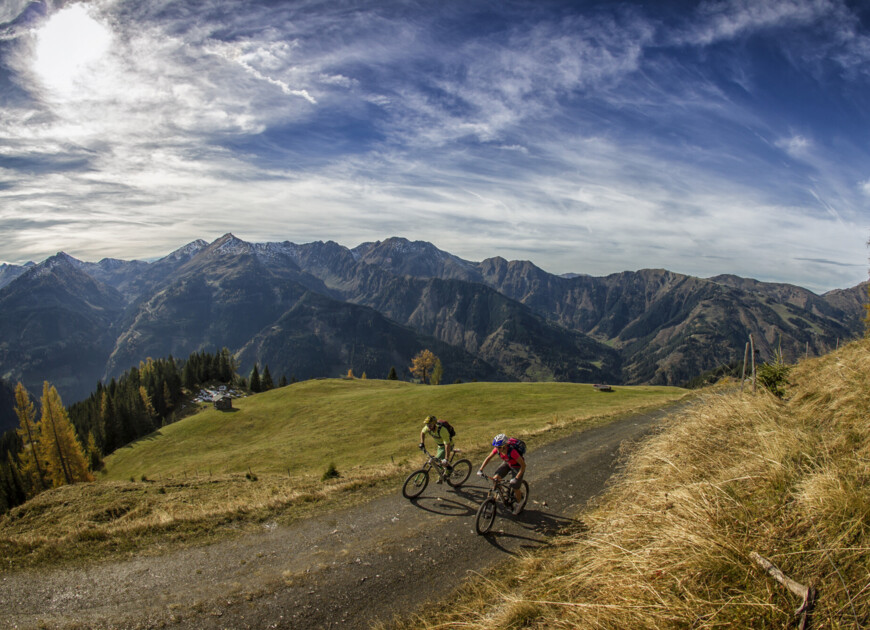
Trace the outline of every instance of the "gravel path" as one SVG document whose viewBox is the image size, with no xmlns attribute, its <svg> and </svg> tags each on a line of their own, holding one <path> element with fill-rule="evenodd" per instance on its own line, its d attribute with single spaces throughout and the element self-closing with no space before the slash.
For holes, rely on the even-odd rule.
<svg viewBox="0 0 870 630">
<path fill-rule="evenodd" d="M 331 628 L 368 628 L 374 620 L 389 620 L 393 614 L 411 611 L 432 602 L 472 572 L 479 572 L 520 551 L 534 549 L 572 520 L 589 499 L 599 493 L 615 470 L 620 443 L 639 438 L 684 403 L 648 413 L 631 415 L 610 424 L 579 433 L 530 451 L 527 455 L 530 499 L 523 515 L 507 518 L 499 514 L 491 534 L 483 538 L 474 534 L 474 515 L 487 487 L 473 472 L 465 486 L 457 490 L 431 482 L 420 498 L 412 502 L 403 498 L 399 491 L 362 505 L 314 518 L 286 527 L 266 525 L 263 533 L 165 555 L 102 564 L 85 568 L 13 573 L 0 576 L 0 626 L 12 628 L 188 628 L 192 629 Z"/>
</svg>

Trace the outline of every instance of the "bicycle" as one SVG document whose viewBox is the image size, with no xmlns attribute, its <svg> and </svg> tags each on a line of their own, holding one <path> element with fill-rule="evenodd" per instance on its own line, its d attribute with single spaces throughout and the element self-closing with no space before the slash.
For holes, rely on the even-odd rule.
<svg viewBox="0 0 870 630">
<path fill-rule="evenodd" d="M 453 463 L 453 459 L 456 454 L 463 452 L 459 449 L 453 449 L 450 458 L 450 469 L 444 466 L 438 458 L 427 451 L 424 446 L 420 448 L 428 458 L 422 468 L 411 473 L 404 482 L 402 490 L 403 496 L 408 499 L 417 498 L 427 487 L 429 480 L 429 471 L 435 469 L 440 479 L 445 481 L 452 487 L 459 487 L 467 480 L 471 472 L 471 462 L 467 459 L 462 459 Z"/>
<path fill-rule="evenodd" d="M 496 480 L 481 471 L 478 475 L 492 482 L 492 484 L 487 496 L 478 508 L 475 521 L 475 529 L 478 535 L 482 535 L 489 532 L 495 520 L 498 504 L 511 515 L 517 515 L 522 512 L 528 500 L 529 494 L 529 485 L 524 479 L 519 482 L 519 487 L 523 493 L 523 497 L 518 503 L 514 493 L 515 487 L 503 479 Z"/>
</svg>

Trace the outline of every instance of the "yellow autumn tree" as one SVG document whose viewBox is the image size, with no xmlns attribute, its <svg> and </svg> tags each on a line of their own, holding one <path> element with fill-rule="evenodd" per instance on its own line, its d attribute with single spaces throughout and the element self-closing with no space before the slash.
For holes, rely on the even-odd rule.
<svg viewBox="0 0 870 630">
<path fill-rule="evenodd" d="M 438 357 L 428 349 L 424 349 L 413 358 L 411 367 L 409 368 L 410 372 L 424 383 L 430 382 L 432 371 L 438 361 Z"/>
<path fill-rule="evenodd" d="M 27 487 L 28 494 L 36 494 L 48 488 L 47 478 L 44 465 L 40 462 L 39 449 L 39 429 L 36 418 L 34 406 L 26 389 L 19 381 L 14 390 L 15 404 L 14 410 L 19 420 L 20 425 L 17 432 L 22 442 L 22 448 L 18 456 L 20 464 L 19 471 L 22 478 Z"/>
<path fill-rule="evenodd" d="M 93 481 L 83 449 L 77 438 L 72 424 L 56 389 L 46 381 L 43 387 L 43 395 L 41 399 L 42 413 L 40 424 L 40 456 L 47 465 L 47 474 L 54 486 L 86 481 Z"/>
</svg>

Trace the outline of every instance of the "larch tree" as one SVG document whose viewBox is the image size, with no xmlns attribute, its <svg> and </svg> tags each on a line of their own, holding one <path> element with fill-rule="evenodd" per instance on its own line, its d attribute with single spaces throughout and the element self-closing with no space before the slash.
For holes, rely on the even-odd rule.
<svg viewBox="0 0 870 630">
<path fill-rule="evenodd" d="M 413 358 L 411 367 L 409 368 L 410 372 L 424 383 L 430 382 L 430 376 L 438 358 L 434 353 L 427 349 L 424 349 Z"/>
<path fill-rule="evenodd" d="M 440 358 L 436 357 L 435 363 L 432 369 L 430 377 L 430 383 L 433 385 L 439 385 L 443 378 L 443 367 Z"/>
<path fill-rule="evenodd" d="M 40 455 L 47 464 L 47 473 L 54 486 L 94 480 L 88 469 L 88 463 L 82 447 L 77 438 L 72 424 L 56 389 L 45 380 L 41 399 L 42 415 L 39 423 L 40 431 Z"/>
<path fill-rule="evenodd" d="M 20 426 L 17 430 L 18 434 L 22 441 L 22 449 L 18 456 L 20 463 L 19 473 L 31 494 L 36 494 L 48 488 L 46 472 L 39 455 L 39 429 L 36 418 L 34 405 L 25 387 L 19 381 L 14 390 L 15 402 L 14 411 L 18 417 Z"/>
</svg>

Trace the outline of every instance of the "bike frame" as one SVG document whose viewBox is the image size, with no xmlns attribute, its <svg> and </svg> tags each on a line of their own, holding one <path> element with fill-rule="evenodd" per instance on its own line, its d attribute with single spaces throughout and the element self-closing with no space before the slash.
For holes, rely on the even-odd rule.
<svg viewBox="0 0 870 630">
<path fill-rule="evenodd" d="M 491 486 L 489 490 L 486 498 L 490 498 L 500 500 L 504 506 L 509 506 L 516 500 L 513 492 L 514 488 L 508 484 L 510 483 L 502 479 L 497 480 L 483 472 L 481 476 L 491 482 Z"/>
<path fill-rule="evenodd" d="M 428 470 L 432 468 L 436 468 L 441 476 L 445 476 L 446 470 L 439 459 L 428 451 L 425 446 L 421 449 L 427 457 L 426 463 L 424 463 L 423 468 Z M 461 449 L 452 449 L 448 462 L 452 464 L 454 458 L 457 453 L 461 453 Z"/>
</svg>

